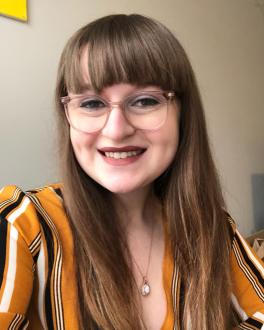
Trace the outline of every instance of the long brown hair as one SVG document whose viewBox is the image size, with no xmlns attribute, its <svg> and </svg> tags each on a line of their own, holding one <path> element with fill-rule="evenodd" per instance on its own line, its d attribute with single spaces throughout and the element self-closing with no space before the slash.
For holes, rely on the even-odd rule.
<svg viewBox="0 0 264 330">
<path fill-rule="evenodd" d="M 230 239 L 224 201 L 209 146 L 203 108 L 194 73 L 184 50 L 173 34 L 158 21 L 139 15 L 113 15 L 104 17 L 85 26 L 75 33 L 66 46 L 60 60 L 56 93 L 61 170 L 65 205 L 72 229 L 75 245 L 76 272 L 80 305 L 80 326 L 85 329 L 96 328 L 121 330 L 144 328 L 140 308 L 136 302 L 137 291 L 131 270 L 131 261 L 126 242 L 124 240 L 116 212 L 111 202 L 111 193 L 91 179 L 81 168 L 75 157 L 69 136 L 69 128 L 60 99 L 70 91 L 75 92 L 81 91 L 84 85 L 80 67 L 81 50 L 88 47 L 88 71 L 93 89 L 99 93 L 104 87 L 117 83 L 130 83 L 144 86 L 149 84 L 159 86 L 165 90 L 174 90 L 178 96 L 181 106 L 179 147 L 172 164 L 154 183 L 155 192 L 162 204 L 168 224 L 169 234 L 172 244 L 172 253 L 179 268 L 185 289 L 182 318 L 182 327 L 187 329 L 187 323 L 192 325 L 192 329 L 203 330 L 212 329 L 212 325 L 217 324 L 217 329 L 229 329 L 231 316 L 230 291 L 230 274 L 229 261 Z"/>
</svg>

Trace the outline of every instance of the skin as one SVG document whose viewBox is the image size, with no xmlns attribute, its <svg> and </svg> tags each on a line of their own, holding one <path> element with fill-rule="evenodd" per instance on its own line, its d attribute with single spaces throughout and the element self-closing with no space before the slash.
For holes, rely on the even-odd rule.
<svg viewBox="0 0 264 330">
<path fill-rule="evenodd" d="M 94 133 L 82 133 L 70 127 L 70 138 L 77 160 L 85 172 L 98 183 L 113 193 L 113 199 L 119 213 L 124 226 L 128 244 L 132 257 L 144 273 L 148 263 L 151 237 L 153 227 L 153 239 L 151 259 L 148 274 L 148 278 L 151 284 L 151 295 L 146 298 L 140 297 L 144 322 L 150 330 L 160 329 L 166 314 L 166 299 L 163 287 L 163 275 L 164 239 L 161 209 L 159 203 L 152 193 L 153 182 L 166 170 L 171 163 L 177 151 L 179 138 L 179 105 L 174 101 L 169 106 L 167 119 L 163 126 L 154 131 L 145 131 L 134 128 L 125 118 L 121 108 L 117 106 L 112 109 L 107 122 L 101 131 Z M 135 162 L 120 166 L 108 164 L 97 150 L 106 147 L 122 147 L 131 145 L 147 149 Z M 103 89 L 100 96 L 112 102 L 119 102 L 138 90 L 161 90 L 156 86 L 146 86 L 142 88 L 129 84 L 120 83 Z M 83 50 L 81 60 L 83 76 L 88 87 L 90 81 L 87 66 L 87 51 Z M 142 276 L 134 264 L 134 276 L 139 288 L 142 282 Z M 88 88 L 85 93 L 94 93 Z M 70 97 L 75 95 L 69 92 Z"/>
</svg>

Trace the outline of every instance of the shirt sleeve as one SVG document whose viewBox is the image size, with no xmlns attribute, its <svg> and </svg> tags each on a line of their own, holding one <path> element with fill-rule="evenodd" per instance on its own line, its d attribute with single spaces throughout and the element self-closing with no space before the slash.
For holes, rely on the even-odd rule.
<svg viewBox="0 0 264 330">
<path fill-rule="evenodd" d="M 231 260 L 232 292 L 232 300 L 233 306 L 239 317 L 241 322 L 237 327 L 237 329 L 255 330 L 260 329 L 264 330 L 264 264 L 256 254 L 245 239 L 241 235 L 235 226 L 232 245 L 231 256 Z"/>
<path fill-rule="evenodd" d="M 28 197 L 18 188 L 14 186 L 10 186 L 3 188 L 0 192 L 0 330 L 11 329 L 25 329 L 29 322 L 26 316 L 32 293 L 34 276 L 35 262 L 37 256 L 40 243 L 40 227 L 37 222 L 34 213 L 35 211 Z"/>
</svg>

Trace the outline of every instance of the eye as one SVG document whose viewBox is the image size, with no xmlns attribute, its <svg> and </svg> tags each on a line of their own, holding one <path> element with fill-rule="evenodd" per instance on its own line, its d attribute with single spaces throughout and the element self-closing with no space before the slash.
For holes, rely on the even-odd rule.
<svg viewBox="0 0 264 330">
<path fill-rule="evenodd" d="M 86 110 L 96 111 L 97 110 L 101 110 L 105 108 L 106 106 L 106 105 L 102 100 L 95 98 L 84 98 L 86 99 L 82 99 L 79 104 L 79 107 Z"/>
<path fill-rule="evenodd" d="M 159 98 L 152 96 L 145 95 L 143 96 L 139 96 L 130 100 L 129 105 L 131 107 L 139 108 L 143 108 L 154 107 L 159 105 L 162 103 L 160 99 L 159 101 Z"/>
</svg>

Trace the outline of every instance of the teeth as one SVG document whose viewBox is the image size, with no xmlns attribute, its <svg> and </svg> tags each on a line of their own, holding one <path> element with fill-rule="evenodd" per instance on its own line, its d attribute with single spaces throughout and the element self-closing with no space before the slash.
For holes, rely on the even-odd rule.
<svg viewBox="0 0 264 330">
<path fill-rule="evenodd" d="M 116 159 L 123 159 L 129 157 L 135 156 L 139 154 L 141 151 L 139 150 L 137 151 L 121 152 L 105 152 L 105 156 L 108 157 Z"/>
</svg>

